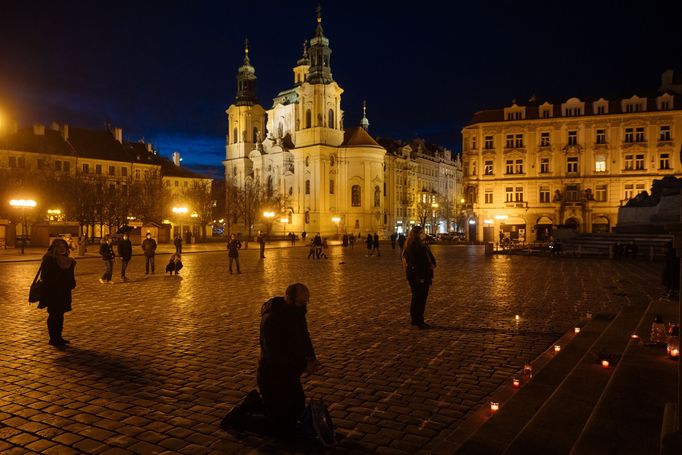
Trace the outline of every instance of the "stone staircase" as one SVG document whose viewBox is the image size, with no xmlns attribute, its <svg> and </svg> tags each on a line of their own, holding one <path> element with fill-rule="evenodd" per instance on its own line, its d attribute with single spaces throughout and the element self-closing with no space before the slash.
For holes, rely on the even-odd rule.
<svg viewBox="0 0 682 455">
<path fill-rule="evenodd" d="M 590 234 L 577 234 L 575 237 L 565 240 L 562 244 L 564 254 L 576 256 L 594 256 L 613 257 L 614 252 L 613 247 L 617 243 L 628 245 L 632 242 L 637 246 L 637 258 L 653 260 L 665 256 L 665 244 L 672 240 L 672 236 L 663 234 L 639 234 L 617 233 L 609 233 L 599 234 L 594 233 Z"/>
<path fill-rule="evenodd" d="M 499 403 L 499 410 L 493 414 L 488 405 L 471 414 L 467 420 L 457 428 L 441 435 L 432 449 L 435 453 L 484 454 L 536 454 L 659 453 L 661 425 L 665 403 L 676 401 L 677 362 L 667 358 L 664 346 L 649 346 L 641 341 L 648 340 L 650 325 L 655 313 L 663 313 L 666 321 L 677 317 L 676 304 L 664 299 L 652 300 L 643 295 L 629 295 L 638 292 L 625 286 L 620 291 L 627 301 L 617 315 L 596 315 L 582 327 L 580 333 L 568 332 L 557 343 L 562 347 L 558 353 L 551 347 L 533 363 L 533 376 L 529 377 L 520 372 L 515 376 L 521 379 L 521 387 L 514 390 L 511 379 L 489 398 Z M 608 369 L 602 366 L 601 359 L 609 359 Z M 640 338 L 631 338 L 636 333 Z"/>
</svg>

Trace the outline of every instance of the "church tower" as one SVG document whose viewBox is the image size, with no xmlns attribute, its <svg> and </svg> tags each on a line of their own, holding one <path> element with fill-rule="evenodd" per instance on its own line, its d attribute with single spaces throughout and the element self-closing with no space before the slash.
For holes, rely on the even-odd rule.
<svg viewBox="0 0 682 455">
<path fill-rule="evenodd" d="M 248 40 L 246 39 L 244 49 L 244 61 L 237 74 L 237 89 L 235 101 L 227 110 L 226 160 L 224 161 L 226 182 L 230 183 L 239 187 L 243 186 L 244 179 L 252 174 L 251 162 L 248 158 L 250 152 L 258 148 L 263 139 L 265 128 L 265 111 L 258 103 L 256 95 L 256 81 L 255 68 L 250 64 Z"/>
<path fill-rule="evenodd" d="M 318 6 L 317 15 L 317 26 L 315 36 L 310 39 L 310 46 L 306 54 L 309 61 L 308 70 L 304 81 L 299 88 L 300 109 L 298 113 L 300 129 L 296 133 L 295 144 L 297 148 L 312 145 L 327 145 L 335 147 L 341 145 L 343 141 L 343 132 L 341 102 L 341 95 L 343 91 L 333 79 L 330 64 L 331 49 L 329 45 L 329 39 L 323 34 L 321 10 Z"/>
</svg>

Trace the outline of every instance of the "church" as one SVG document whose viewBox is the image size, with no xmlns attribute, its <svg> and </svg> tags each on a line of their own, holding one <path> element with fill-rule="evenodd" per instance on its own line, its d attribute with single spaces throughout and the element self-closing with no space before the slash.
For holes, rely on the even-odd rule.
<svg viewBox="0 0 682 455">
<path fill-rule="evenodd" d="M 253 185 L 263 188 L 266 194 L 277 194 L 283 207 L 272 207 L 277 213 L 272 231 L 277 232 L 282 223 L 281 232 L 319 232 L 325 237 L 344 232 L 362 234 L 378 232 L 382 237 L 390 234 L 385 207 L 384 167 L 386 150 L 370 136 L 367 130 L 369 123 L 364 112 L 360 126 L 344 129 L 341 102 L 343 90 L 332 77 L 330 40 L 323 34 L 322 17 L 318 9 L 316 34 L 303 46 L 303 54 L 293 68 L 293 87 L 278 93 L 270 109 L 266 110 L 257 101 L 255 68 L 251 64 L 247 42 L 243 65 L 238 69 L 236 101 L 227 109 L 227 137 L 225 167 L 226 184 L 238 188 Z M 253 223 L 258 224 L 261 213 Z"/>
</svg>

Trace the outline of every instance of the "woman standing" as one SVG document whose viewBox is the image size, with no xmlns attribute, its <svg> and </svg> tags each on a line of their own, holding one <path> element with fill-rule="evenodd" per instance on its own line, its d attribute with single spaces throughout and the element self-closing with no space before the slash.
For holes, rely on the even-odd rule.
<svg viewBox="0 0 682 455">
<path fill-rule="evenodd" d="M 74 273 L 76 262 L 69 255 L 68 244 L 62 239 L 55 239 L 43 257 L 41 267 L 41 276 L 42 284 L 38 308 L 47 308 L 48 316 L 47 325 L 50 338 L 49 344 L 55 346 L 63 346 L 69 342 L 62 338 L 64 316 L 65 312 L 71 311 L 71 292 L 76 286 Z"/>
<path fill-rule="evenodd" d="M 423 329 L 427 329 L 432 326 L 424 322 L 424 312 L 430 286 L 433 279 L 433 270 L 436 266 L 436 261 L 428 246 L 424 241 L 425 235 L 423 228 L 419 226 L 414 226 L 410 232 L 403 252 L 402 259 L 406 273 L 406 277 L 411 289 L 412 296 L 410 310 L 411 320 L 411 324 Z"/>
</svg>

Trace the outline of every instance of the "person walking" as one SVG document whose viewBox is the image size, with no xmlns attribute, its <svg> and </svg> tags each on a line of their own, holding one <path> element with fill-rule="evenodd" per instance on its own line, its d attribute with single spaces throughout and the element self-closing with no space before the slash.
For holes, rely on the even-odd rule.
<svg viewBox="0 0 682 455">
<path fill-rule="evenodd" d="M 121 280 L 126 281 L 128 280 L 126 276 L 126 271 L 128 264 L 132 257 L 132 244 L 127 233 L 124 233 L 122 239 L 118 241 L 117 249 L 117 253 L 121 260 Z"/>
<path fill-rule="evenodd" d="M 148 275 L 151 268 L 151 273 L 154 274 L 155 270 L 155 252 L 157 248 L 157 243 L 152 237 L 151 233 L 147 232 L 145 240 L 141 244 L 145 257 L 145 275 Z"/>
<path fill-rule="evenodd" d="M 379 246 L 380 246 L 379 242 L 379 238 L 378 233 L 375 232 L 373 238 L 373 248 L 375 252 L 376 250 L 377 257 L 380 257 L 380 253 Z"/>
<path fill-rule="evenodd" d="M 227 245 L 229 260 L 229 273 L 231 274 L 233 273 L 232 268 L 233 262 L 237 262 L 236 263 L 237 274 L 241 274 L 239 260 L 239 251 L 241 248 L 241 242 L 237 238 L 236 234 L 231 234 L 231 238 Z"/>
<path fill-rule="evenodd" d="M 349 236 L 349 247 L 352 249 L 354 249 L 355 240 L 355 236 L 352 232 Z"/>
<path fill-rule="evenodd" d="M 373 254 L 374 241 L 371 233 L 368 233 L 365 241 L 368 252 L 368 256 L 372 256 Z"/>
<path fill-rule="evenodd" d="M 59 347 L 63 347 L 70 342 L 62 338 L 64 314 L 72 310 L 72 299 L 71 292 L 76 287 L 75 274 L 76 261 L 69 256 L 69 246 L 65 240 L 58 238 L 51 243 L 42 259 L 40 269 L 40 277 L 42 281 L 38 309 L 46 308 L 48 313 L 47 324 L 50 345 Z"/>
<path fill-rule="evenodd" d="M 258 390 L 252 390 L 240 404 L 227 413 L 220 425 L 223 429 L 248 427 L 255 423 L 264 419 L 266 423 L 266 430 L 272 435 L 289 437 L 296 432 L 298 423 L 305 408 L 305 396 L 300 378 L 303 373 L 312 374 L 319 368 L 306 320 L 307 307 L 310 296 L 308 288 L 299 282 L 287 287 L 284 297 L 275 297 L 264 303 L 261 309 L 260 338 L 260 355 L 256 377 Z"/>
<path fill-rule="evenodd" d="M 412 293 L 410 309 L 411 324 L 422 329 L 427 329 L 432 327 L 424 321 L 424 314 L 427 297 L 434 275 L 433 271 L 436 266 L 436 261 L 428 246 L 425 242 L 425 234 L 421 226 L 414 226 L 410 232 L 402 256 L 403 266 L 406 272 L 406 277 Z"/>
<path fill-rule="evenodd" d="M 406 240 L 406 236 L 402 233 L 401 232 L 398 236 L 398 245 L 401 251 L 405 248 L 404 247 Z"/>
<path fill-rule="evenodd" d="M 113 249 L 111 236 L 107 234 L 104 238 L 100 246 L 99 254 L 100 254 L 105 265 L 105 271 L 99 280 L 100 283 L 106 283 L 113 284 L 112 278 L 113 272 L 113 267 L 115 259 L 115 254 Z"/>
<path fill-rule="evenodd" d="M 322 241 L 319 231 L 315 236 L 313 240 L 313 247 L 314 245 L 315 255 L 316 259 L 320 259 L 322 254 Z"/>
<path fill-rule="evenodd" d="M 394 230 L 394 233 L 393 231 L 390 237 L 391 245 L 391 247 L 394 251 L 395 250 L 397 238 L 397 235 Z"/>
<path fill-rule="evenodd" d="M 176 254 L 182 254 L 182 244 L 183 242 L 181 236 L 178 234 L 176 234 L 176 235 L 173 242 L 176 249 Z"/>
<path fill-rule="evenodd" d="M 263 231 L 259 231 L 257 240 L 258 240 L 260 251 L 260 258 L 263 259 L 265 258 L 264 253 L 266 240 L 265 239 L 265 235 L 261 232 Z"/>
</svg>

